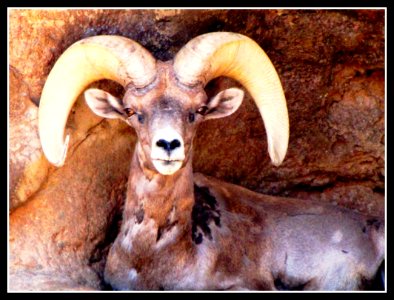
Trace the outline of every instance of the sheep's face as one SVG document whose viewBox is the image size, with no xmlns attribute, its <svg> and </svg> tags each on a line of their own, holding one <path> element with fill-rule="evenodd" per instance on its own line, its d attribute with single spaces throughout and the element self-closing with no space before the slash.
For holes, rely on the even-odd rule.
<svg viewBox="0 0 394 300">
<path fill-rule="evenodd" d="M 198 124 L 204 120 L 223 117 L 230 115 L 240 106 L 244 94 L 242 90 L 233 88 L 219 92 L 214 98 L 208 99 L 202 86 L 190 87 L 181 84 L 175 77 L 170 63 L 160 63 L 156 80 L 148 86 L 142 89 L 137 89 L 130 85 L 126 87 L 126 91 L 123 101 L 102 90 L 90 89 L 85 92 L 86 100 L 89 106 L 97 115 L 109 118 L 121 118 L 136 130 L 139 141 L 136 149 L 140 162 L 147 168 L 158 172 L 164 175 L 171 175 L 186 165 L 191 157 L 192 143 Z"/>
</svg>

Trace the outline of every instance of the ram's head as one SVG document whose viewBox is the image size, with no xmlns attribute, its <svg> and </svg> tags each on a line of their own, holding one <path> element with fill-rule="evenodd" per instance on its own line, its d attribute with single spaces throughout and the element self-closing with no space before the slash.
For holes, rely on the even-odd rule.
<svg viewBox="0 0 394 300">
<path fill-rule="evenodd" d="M 261 48 L 250 38 L 236 33 L 218 32 L 199 36 L 193 39 L 180 50 L 173 60 L 165 62 L 156 61 L 149 52 L 133 40 L 118 36 L 97 36 L 84 39 L 69 47 L 58 60 L 47 79 L 41 98 L 39 116 L 39 130 L 44 152 L 51 163 L 60 166 L 64 164 L 68 143 L 68 135 L 64 141 L 64 131 L 69 112 L 79 94 L 84 91 L 89 84 L 100 79 L 108 79 L 116 81 L 125 87 L 124 99 L 119 99 L 102 90 L 90 89 L 85 92 L 85 97 L 89 106 L 96 114 L 108 118 L 120 118 L 135 128 L 139 139 L 136 150 L 146 167 L 165 175 L 173 174 L 188 162 L 191 156 L 192 140 L 198 124 L 204 120 L 228 116 L 241 105 L 244 94 L 242 90 L 235 88 L 225 89 L 209 100 L 203 88 L 211 79 L 221 76 L 227 76 L 240 82 L 252 96 L 263 118 L 267 134 L 268 150 L 273 164 L 280 165 L 286 153 L 289 135 L 289 125 L 285 98 L 279 78 L 270 60 Z"/>
</svg>

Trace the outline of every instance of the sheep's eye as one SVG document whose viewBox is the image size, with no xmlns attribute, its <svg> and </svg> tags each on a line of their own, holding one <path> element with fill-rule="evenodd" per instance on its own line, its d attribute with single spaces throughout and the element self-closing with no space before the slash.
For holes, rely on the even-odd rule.
<svg viewBox="0 0 394 300">
<path fill-rule="evenodd" d="M 130 108 L 126 108 L 124 109 L 128 117 L 130 117 L 134 115 L 136 113 Z"/>
<path fill-rule="evenodd" d="M 144 122 L 145 118 L 143 114 L 141 113 L 139 113 L 130 108 L 126 108 L 124 109 L 128 117 L 129 118 L 130 118 L 135 115 L 136 115 L 138 120 L 142 125 Z"/>
<path fill-rule="evenodd" d="M 195 120 L 195 114 L 193 113 L 189 113 L 189 114 L 188 118 L 190 123 L 194 122 Z"/>
<path fill-rule="evenodd" d="M 207 106 L 203 106 L 201 107 L 197 110 L 197 114 L 198 113 L 202 115 L 205 115 L 208 109 L 208 108 Z"/>
</svg>

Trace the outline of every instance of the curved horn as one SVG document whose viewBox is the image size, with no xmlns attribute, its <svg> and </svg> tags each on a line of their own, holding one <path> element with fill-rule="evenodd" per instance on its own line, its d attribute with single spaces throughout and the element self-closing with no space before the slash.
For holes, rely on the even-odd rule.
<svg viewBox="0 0 394 300">
<path fill-rule="evenodd" d="M 227 76 L 238 81 L 246 88 L 253 98 L 262 116 L 266 129 L 269 154 L 274 165 L 280 165 L 286 154 L 289 136 L 289 122 L 286 101 L 279 77 L 272 63 L 264 51 L 251 39 L 243 35 L 229 32 L 217 32 L 200 35 L 189 41 L 177 54 L 174 60 L 174 68 L 177 78 L 184 84 L 191 86 L 208 83 L 212 79 L 221 76 Z"/>
<path fill-rule="evenodd" d="M 107 36 L 103 35 L 86 38 L 71 45 L 59 58 L 49 74 L 42 92 L 39 108 L 39 133 L 44 153 L 49 161 L 56 166 L 63 166 L 68 146 L 69 135 L 63 140 L 65 127 L 70 110 L 80 93 L 92 82 L 103 79 L 108 79 L 116 81 L 124 86 L 131 82 L 137 87 L 144 87 L 151 83 L 156 75 L 156 61 L 148 51 L 135 41 L 121 36 Z"/>
</svg>

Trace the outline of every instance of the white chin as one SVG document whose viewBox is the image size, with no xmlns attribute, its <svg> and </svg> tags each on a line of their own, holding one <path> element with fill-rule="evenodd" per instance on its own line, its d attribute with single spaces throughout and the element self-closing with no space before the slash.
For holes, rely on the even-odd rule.
<svg viewBox="0 0 394 300">
<path fill-rule="evenodd" d="M 158 160 L 154 160 L 152 161 L 154 166 L 159 173 L 163 175 L 171 175 L 173 174 L 180 169 L 182 165 L 182 161 L 176 161 Z"/>
</svg>

